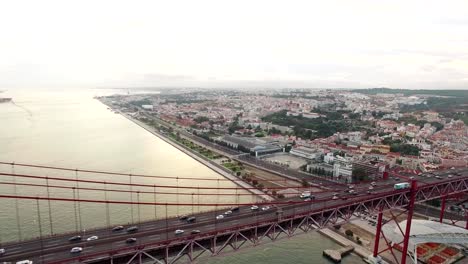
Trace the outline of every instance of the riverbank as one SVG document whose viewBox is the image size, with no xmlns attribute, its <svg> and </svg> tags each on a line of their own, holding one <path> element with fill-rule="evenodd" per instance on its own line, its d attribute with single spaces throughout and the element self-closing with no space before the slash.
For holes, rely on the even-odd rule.
<svg viewBox="0 0 468 264">
<path fill-rule="evenodd" d="M 268 195 L 257 189 L 253 189 L 254 187 L 247 183 L 243 181 L 239 181 L 239 178 L 236 177 L 222 167 L 215 163 L 190 150 L 185 147 L 162 134 L 155 129 L 136 119 L 124 113 L 119 111 L 120 114 L 129 120 L 133 122 L 164 141 L 174 147 L 181 151 L 202 164 L 219 174 L 228 179 L 240 187 L 241 187 L 267 201 L 274 201 L 274 198 Z"/>
</svg>

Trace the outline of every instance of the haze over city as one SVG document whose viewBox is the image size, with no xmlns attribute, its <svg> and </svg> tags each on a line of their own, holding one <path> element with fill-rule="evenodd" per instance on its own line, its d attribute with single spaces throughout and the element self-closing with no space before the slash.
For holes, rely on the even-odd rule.
<svg viewBox="0 0 468 264">
<path fill-rule="evenodd" d="M 289 1 L 240 0 L 108 1 L 27 1 L 19 0 L 0 3 L 0 264 L 141 264 L 146 263 L 267 264 L 345 264 L 468 263 L 468 1 L 355 0 Z"/>
<path fill-rule="evenodd" d="M 468 83 L 468 2 L 464 1 L 231 1 L 48 1 L 3 1 L 0 5 L 0 89 L 24 88 L 109 87 L 153 86 L 214 87 L 363 88 L 374 87 L 448 89 L 464 89 Z"/>
</svg>

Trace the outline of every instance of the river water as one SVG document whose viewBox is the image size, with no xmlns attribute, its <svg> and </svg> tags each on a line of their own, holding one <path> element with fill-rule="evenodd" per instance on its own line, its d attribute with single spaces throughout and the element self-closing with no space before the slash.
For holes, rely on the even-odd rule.
<svg viewBox="0 0 468 264">
<path fill-rule="evenodd" d="M 119 93 L 115 90 L 93 90 L 14 90 L 0 93 L 0 97 L 12 97 L 14 102 L 0 104 L 0 162 L 24 163 L 118 172 L 128 174 L 138 174 L 221 179 L 221 176 L 122 116 L 114 113 L 93 97 L 103 95 Z M 110 225 L 129 223 L 206 210 L 211 208 L 194 206 L 163 206 L 111 205 L 88 203 L 77 203 L 61 201 L 47 201 L 0 199 L 0 243 L 13 240 L 26 239 L 43 235 L 84 230 Z M 206 199 L 203 193 L 214 192 L 209 190 L 193 190 L 157 188 L 157 192 L 187 193 L 187 195 L 154 194 L 135 194 L 107 191 L 74 191 L 70 189 L 51 188 L 7 185 L 12 182 L 45 185 L 47 180 L 0 176 L 0 195 L 13 195 L 42 196 L 104 200 L 153 202 L 199 203 L 222 202 L 228 203 L 251 202 L 258 198 L 248 195 L 233 195 Z M 207 181 L 160 179 L 47 170 L 7 165 L 0 165 L 0 172 L 6 173 L 27 174 L 74 179 L 92 180 L 163 185 L 191 186 L 234 187 L 235 185 L 227 181 Z M 315 233 L 315 235 L 308 235 L 294 242 L 280 242 L 265 246 L 264 251 L 246 250 L 243 258 L 233 257 L 212 259 L 213 263 L 285 263 L 287 254 L 299 257 L 288 248 L 295 248 L 300 251 L 301 245 L 305 244 L 318 252 L 336 244 Z M 154 191 L 154 188 L 112 186 L 80 183 L 79 187 L 127 190 Z M 303 249 L 304 256 L 301 261 L 294 263 L 327 263 L 320 254 Z M 75 182 L 68 182 L 48 180 L 49 185 L 57 185 L 78 187 Z M 356 263 L 357 257 L 347 257 L 343 263 Z M 254 259 L 263 258 L 264 262 L 248 261 L 244 256 L 250 256 Z M 247 194 L 247 191 L 236 191 L 236 194 Z M 233 189 L 224 192 L 234 193 Z"/>
<path fill-rule="evenodd" d="M 14 103 L 0 104 L 0 161 L 109 171 L 133 174 L 143 174 L 179 177 L 198 177 L 220 179 L 221 176 L 122 116 L 114 113 L 92 96 L 108 94 L 106 90 L 44 91 L 19 90 L 4 93 L 0 96 L 13 98 Z M 2 241 L 30 238 L 39 235 L 39 208 L 42 234 L 58 233 L 89 229 L 109 224 L 128 223 L 165 217 L 166 211 L 164 206 L 110 205 L 108 218 L 105 204 L 59 202 L 55 201 L 50 203 L 50 215 L 48 201 L 40 201 L 38 207 L 35 200 L 18 201 L 19 214 L 17 218 L 15 199 L 2 199 L 0 203 L 0 235 Z M 216 198 L 207 199 L 202 194 L 213 190 L 180 189 L 157 188 L 156 192 L 171 192 L 175 194 L 143 194 L 102 191 L 82 191 L 74 193 L 72 189 L 64 189 L 50 188 L 48 195 L 46 188 L 34 186 L 21 186 L 15 189 L 12 185 L 1 184 L 14 181 L 44 185 L 46 180 L 0 176 L 0 192 L 6 194 L 59 197 L 104 200 L 132 201 L 171 203 L 207 203 L 214 202 L 223 203 L 250 202 L 257 198 L 249 195 L 220 196 Z M 124 176 L 56 171 L 40 169 L 22 168 L 18 166 L 0 165 L 0 172 L 74 178 L 89 180 L 109 181 L 138 184 L 187 186 L 234 187 L 235 185 L 227 181 L 202 181 L 143 178 Z M 209 209 L 208 207 L 188 206 L 168 206 L 167 215 L 179 215 Z M 129 187 L 115 186 L 106 186 L 84 183 L 80 183 L 79 187 L 129 190 Z M 76 182 L 53 181 L 49 179 L 49 184 L 75 186 Z M 155 188 L 133 187 L 133 192 L 138 190 L 152 192 Z M 224 191 L 236 194 L 234 190 Z M 248 193 L 241 190 L 237 194 Z M 188 195 L 175 195 L 178 193 L 185 193 Z M 75 206 L 78 213 L 75 218 Z"/>
</svg>

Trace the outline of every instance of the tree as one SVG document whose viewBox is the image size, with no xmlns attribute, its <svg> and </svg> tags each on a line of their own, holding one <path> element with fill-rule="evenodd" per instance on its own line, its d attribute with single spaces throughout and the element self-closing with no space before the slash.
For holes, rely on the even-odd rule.
<svg viewBox="0 0 468 264">
<path fill-rule="evenodd" d="M 358 245 L 362 245 L 362 240 L 361 242 L 360 237 L 356 237 L 356 241 Z"/>
<path fill-rule="evenodd" d="M 258 184 L 258 180 L 254 179 L 252 182 L 253 185 L 257 185 Z"/>
<path fill-rule="evenodd" d="M 354 232 L 348 229 L 345 231 L 345 235 L 349 237 L 353 237 L 354 234 L 352 233 Z"/>
<path fill-rule="evenodd" d="M 396 144 L 391 144 L 390 149 L 391 152 L 398 152 L 402 154 L 415 156 L 419 156 L 419 153 L 420 149 L 416 146 L 411 145 L 407 144 L 400 144 L 394 143 Z"/>
<path fill-rule="evenodd" d="M 262 132 L 258 132 L 253 136 L 258 137 L 265 137 L 265 134 Z"/>
<path fill-rule="evenodd" d="M 202 123 L 210 120 L 209 119 L 209 118 L 205 116 L 199 116 L 193 119 L 193 120 L 198 123 Z"/>
</svg>

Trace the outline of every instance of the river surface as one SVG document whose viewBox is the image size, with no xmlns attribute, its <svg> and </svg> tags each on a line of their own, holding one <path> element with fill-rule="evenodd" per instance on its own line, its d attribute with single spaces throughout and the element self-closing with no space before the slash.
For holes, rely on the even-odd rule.
<svg viewBox="0 0 468 264">
<path fill-rule="evenodd" d="M 93 97 L 118 93 L 114 90 L 15 90 L 0 93 L 0 97 L 12 97 L 14 102 L 0 104 L 0 162 L 11 162 L 119 172 L 127 174 L 138 174 L 221 179 L 221 176 L 119 114 L 115 114 Z M 0 243 L 52 234 L 85 230 L 103 226 L 129 223 L 189 213 L 211 209 L 197 206 L 162 206 L 112 205 L 58 201 L 53 202 L 29 200 L 0 199 Z M 121 193 L 109 190 L 154 191 L 154 188 L 113 186 L 99 184 L 69 182 L 48 180 L 48 184 L 84 188 L 103 188 L 108 191 L 74 191 L 70 189 L 51 188 L 7 185 L 12 182 L 45 185 L 47 180 L 0 176 L 0 194 L 72 198 L 101 200 L 192 203 L 224 202 L 228 203 L 251 202 L 258 198 L 248 195 L 237 195 L 206 198 L 201 194 L 214 191 L 206 190 L 157 188 L 157 192 L 185 193 L 189 195 Z M 205 263 L 330 263 L 321 255 L 322 249 L 339 247 L 335 243 L 319 234 L 314 232 L 294 238 L 243 250 L 241 254 L 235 254 L 202 260 Z M 235 187 L 229 181 L 213 181 L 179 180 L 108 175 L 29 168 L 0 164 L 0 172 L 76 179 L 164 185 L 188 186 Z M 362 263 L 357 256 L 348 256 L 342 263 Z M 245 191 L 225 190 L 237 194 L 249 194 Z"/>
<path fill-rule="evenodd" d="M 271 243 L 262 244 L 258 246 L 242 249 L 237 252 L 204 259 L 198 263 L 211 264 L 242 264 L 246 263 L 259 264 L 283 264 L 287 263 L 296 264 L 332 264 L 335 263 L 322 256 L 323 249 L 337 249 L 341 247 L 333 241 L 317 232 L 310 232 L 308 233 L 295 236 L 289 239 L 287 238 Z M 357 264 L 365 263 L 362 258 L 353 254 L 343 257 L 341 264 Z"/>
<path fill-rule="evenodd" d="M 106 181 L 140 184 L 184 186 L 235 187 L 233 183 L 226 181 L 217 181 L 221 176 L 119 114 L 115 114 L 92 96 L 109 94 L 104 90 L 48 91 L 15 90 L 2 93 L 1 97 L 12 97 L 14 102 L 0 104 L 0 161 L 118 172 L 132 174 L 142 174 L 199 178 L 213 178 L 213 181 L 180 180 L 107 175 L 25 168 L 7 165 L 0 165 L 0 172 L 19 174 L 23 173 L 46 176 L 65 177 L 71 179 Z M 165 206 L 109 205 L 109 217 L 105 204 L 59 202 L 40 201 L 38 207 L 35 200 L 18 200 L 18 215 L 16 211 L 16 199 L 2 199 L 0 203 L 0 231 L 1 241 L 5 241 L 31 238 L 39 235 L 39 219 L 43 235 L 65 232 L 88 229 L 103 226 L 135 222 L 166 217 Z M 156 192 L 170 192 L 175 194 L 144 194 L 103 191 L 78 191 L 74 193 L 72 189 L 48 188 L 33 186 L 18 186 L 15 191 L 14 185 L 6 185 L 7 182 L 46 184 L 46 179 L 15 178 L 7 176 L 0 176 L 0 193 L 35 196 L 44 196 L 87 199 L 171 203 L 233 203 L 254 201 L 255 197 L 248 195 L 222 196 L 208 199 L 201 194 L 214 191 L 191 189 L 157 188 Z M 180 215 L 208 209 L 208 207 L 190 206 L 168 206 L 167 215 Z M 80 183 L 78 187 L 130 190 L 130 187 L 115 186 L 99 184 Z M 76 186 L 76 182 L 67 182 L 48 180 L 51 185 Z M 132 187 L 133 192 L 138 190 L 153 192 L 155 188 L 139 187 Z M 247 195 L 247 191 L 223 190 L 223 192 Z M 187 195 L 175 195 L 183 192 Z"/>
</svg>

